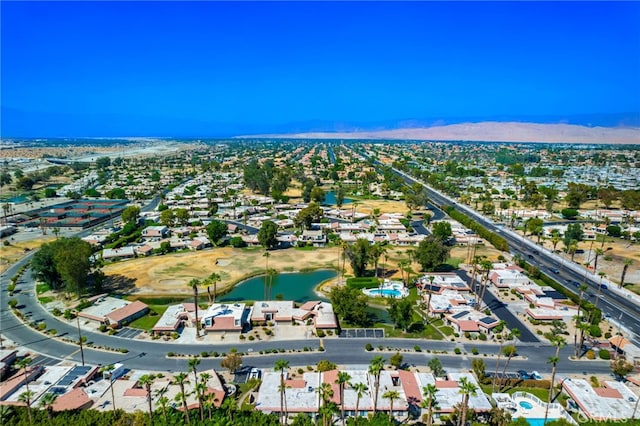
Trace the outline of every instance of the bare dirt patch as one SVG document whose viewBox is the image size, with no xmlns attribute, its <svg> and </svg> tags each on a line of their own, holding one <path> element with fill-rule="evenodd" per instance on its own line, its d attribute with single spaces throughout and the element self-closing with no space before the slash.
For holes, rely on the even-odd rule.
<svg viewBox="0 0 640 426">
<path fill-rule="evenodd" d="M 8 246 L 0 245 L 0 273 L 4 272 L 13 264 L 30 252 L 30 251 L 38 248 L 44 244 L 50 242 L 56 238 L 52 237 L 49 237 L 47 238 L 35 239 L 12 244 Z"/>
</svg>

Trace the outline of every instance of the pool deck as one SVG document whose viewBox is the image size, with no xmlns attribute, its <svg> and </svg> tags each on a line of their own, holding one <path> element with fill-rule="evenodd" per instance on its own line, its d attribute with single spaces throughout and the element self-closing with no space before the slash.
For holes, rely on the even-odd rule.
<svg viewBox="0 0 640 426">
<path fill-rule="evenodd" d="M 512 399 L 515 404 L 515 410 L 511 415 L 514 420 L 521 417 L 527 419 L 544 419 L 545 415 L 546 404 L 533 395 L 527 393 L 517 392 L 512 395 Z M 548 411 L 548 420 L 551 420 L 563 418 L 568 420 L 570 417 L 566 412 L 559 404 L 552 403 Z M 521 402 L 527 402 L 533 407 L 530 409 L 525 408 L 520 405 Z"/>
</svg>

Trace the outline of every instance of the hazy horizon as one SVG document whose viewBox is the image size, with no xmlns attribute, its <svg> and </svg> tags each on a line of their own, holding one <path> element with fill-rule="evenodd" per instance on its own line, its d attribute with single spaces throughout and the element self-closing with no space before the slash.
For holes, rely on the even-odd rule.
<svg viewBox="0 0 640 426">
<path fill-rule="evenodd" d="M 640 125 L 640 3 L 628 2 L 254 2 L 3 2 L 1 18 L 2 51 L 1 112 L 3 137 L 107 137 L 155 135 L 170 137 L 226 137 L 246 134 L 383 130 L 486 121 L 560 123 L 607 127 Z"/>
</svg>

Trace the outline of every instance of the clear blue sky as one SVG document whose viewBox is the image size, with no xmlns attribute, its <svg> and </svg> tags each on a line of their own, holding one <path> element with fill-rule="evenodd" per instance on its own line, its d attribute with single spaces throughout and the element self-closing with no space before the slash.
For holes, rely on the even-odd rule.
<svg viewBox="0 0 640 426">
<path fill-rule="evenodd" d="M 455 117 L 478 117 L 595 114 L 640 112 L 640 2 L 576 2 L 495 2 L 294 3 L 246 2 L 111 2 L 1 2 L 2 136 L 110 136 L 125 135 L 208 136 L 291 129 L 300 130 L 303 126 L 289 123 L 373 123 L 409 119 L 451 119 Z"/>
</svg>

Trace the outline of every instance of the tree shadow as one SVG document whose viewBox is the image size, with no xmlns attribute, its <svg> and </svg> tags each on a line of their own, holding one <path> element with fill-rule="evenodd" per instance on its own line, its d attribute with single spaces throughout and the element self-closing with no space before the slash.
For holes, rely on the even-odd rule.
<svg viewBox="0 0 640 426">
<path fill-rule="evenodd" d="M 434 272 L 452 272 L 456 270 L 457 269 L 453 266 L 448 264 L 440 264 L 442 265 L 438 265 L 434 270 Z"/>
<path fill-rule="evenodd" d="M 135 283 L 137 279 L 118 274 L 106 276 L 102 285 L 102 292 L 112 293 L 127 294 L 132 293 L 135 289 Z"/>
</svg>

